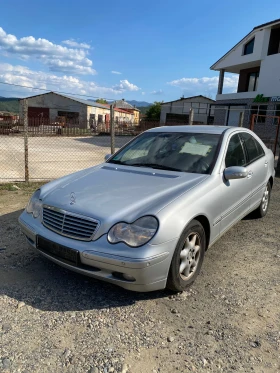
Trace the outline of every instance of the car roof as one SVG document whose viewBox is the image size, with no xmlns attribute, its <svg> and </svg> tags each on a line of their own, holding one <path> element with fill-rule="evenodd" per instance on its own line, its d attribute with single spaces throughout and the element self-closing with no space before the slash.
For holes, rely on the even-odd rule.
<svg viewBox="0 0 280 373">
<path fill-rule="evenodd" d="M 192 125 L 194 126 L 186 125 L 182 125 L 178 126 L 164 126 L 153 128 L 147 131 L 148 132 L 172 132 L 179 133 L 177 132 L 194 133 L 202 133 L 217 134 L 221 134 L 226 130 L 227 130 L 233 127 L 222 126 L 204 125 Z M 235 129 L 237 129 L 236 126 Z"/>
</svg>

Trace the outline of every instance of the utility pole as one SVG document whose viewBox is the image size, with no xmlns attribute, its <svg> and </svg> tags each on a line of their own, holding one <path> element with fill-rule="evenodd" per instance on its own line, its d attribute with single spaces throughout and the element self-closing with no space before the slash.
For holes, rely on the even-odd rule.
<svg viewBox="0 0 280 373">
<path fill-rule="evenodd" d="M 28 152 L 28 101 L 27 99 L 23 99 L 23 118 L 24 136 L 24 149 L 25 167 L 25 182 L 29 182 L 29 171 Z"/>
</svg>

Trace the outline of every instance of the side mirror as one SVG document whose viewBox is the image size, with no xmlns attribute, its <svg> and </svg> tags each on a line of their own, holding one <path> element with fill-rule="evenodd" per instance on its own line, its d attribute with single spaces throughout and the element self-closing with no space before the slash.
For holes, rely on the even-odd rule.
<svg viewBox="0 0 280 373">
<path fill-rule="evenodd" d="M 245 178 L 248 176 L 248 172 L 246 168 L 245 167 L 237 166 L 231 166 L 233 167 L 229 167 L 224 170 L 224 176 L 226 180 L 240 179 Z"/>
<path fill-rule="evenodd" d="M 112 155 L 111 154 L 107 154 L 106 156 L 105 154 L 104 160 L 107 161 Z"/>
</svg>

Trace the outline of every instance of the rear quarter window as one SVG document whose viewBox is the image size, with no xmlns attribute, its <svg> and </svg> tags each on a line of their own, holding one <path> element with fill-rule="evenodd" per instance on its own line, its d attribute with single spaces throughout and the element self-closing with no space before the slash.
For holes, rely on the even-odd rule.
<svg viewBox="0 0 280 373">
<path fill-rule="evenodd" d="M 262 157 L 265 153 L 262 147 L 258 141 L 251 135 L 248 133 L 243 132 L 242 134 L 241 132 L 241 137 L 247 151 L 248 159 L 249 163 L 250 163 Z"/>
</svg>

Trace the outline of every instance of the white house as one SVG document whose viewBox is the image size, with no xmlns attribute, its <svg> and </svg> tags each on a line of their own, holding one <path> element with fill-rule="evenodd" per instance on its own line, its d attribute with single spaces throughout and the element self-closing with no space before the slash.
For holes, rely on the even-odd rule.
<svg viewBox="0 0 280 373">
<path fill-rule="evenodd" d="M 201 124 L 206 124 L 212 121 L 214 113 L 214 107 L 215 101 L 211 99 L 201 95 L 197 96 L 187 97 L 182 97 L 178 100 L 167 102 L 161 104 L 161 108 L 160 123 L 167 125 L 178 123 L 187 124 L 189 123 L 189 117 L 190 109 L 193 108 L 194 112 L 194 123 Z"/>
<path fill-rule="evenodd" d="M 252 114 L 260 114 L 259 121 L 266 121 L 269 119 L 260 115 L 269 115 L 271 116 L 280 115 L 280 19 L 273 21 L 257 26 L 215 63 L 211 66 L 211 70 L 219 71 L 219 79 L 218 90 L 216 98 L 216 106 L 214 123 L 218 124 L 233 125 L 238 125 L 239 114 L 244 111 L 244 125 L 248 127 Z M 238 87 L 235 93 L 223 94 L 224 74 L 226 73 L 238 74 Z"/>
</svg>

